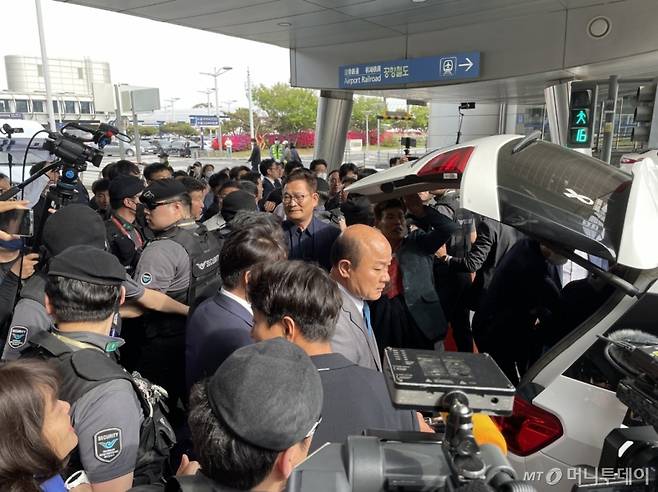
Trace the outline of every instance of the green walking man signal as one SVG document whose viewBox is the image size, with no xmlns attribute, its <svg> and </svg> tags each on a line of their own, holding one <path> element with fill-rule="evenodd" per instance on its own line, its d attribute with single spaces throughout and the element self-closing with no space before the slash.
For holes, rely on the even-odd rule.
<svg viewBox="0 0 658 492">
<path fill-rule="evenodd" d="M 593 133 L 593 126 L 597 105 L 598 88 L 596 82 L 573 82 L 571 88 L 571 92 L 569 114 L 569 127 L 567 145 L 572 148 L 591 148 Z"/>
</svg>

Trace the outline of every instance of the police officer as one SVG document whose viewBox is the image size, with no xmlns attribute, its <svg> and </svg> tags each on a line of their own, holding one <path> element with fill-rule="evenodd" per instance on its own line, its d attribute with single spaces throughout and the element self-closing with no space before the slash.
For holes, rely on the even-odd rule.
<svg viewBox="0 0 658 492">
<path fill-rule="evenodd" d="M 126 273 L 116 258 L 91 246 L 79 245 L 67 249 L 51 260 L 46 287 L 46 309 L 56 322 L 50 332 L 40 332 L 32 337 L 21 357 L 40 357 L 53 361 L 63 379 L 59 397 L 71 404 L 71 417 L 79 442 L 71 462 L 83 468 L 91 484 L 102 484 L 105 490 L 126 490 L 132 486 L 140 441 L 140 426 L 144 418 L 140 401 L 129 376 L 111 356 L 124 341 L 109 335 L 113 317 L 125 297 L 125 290 L 122 286 Z"/>
<path fill-rule="evenodd" d="M 219 259 L 220 247 L 214 236 L 208 233 L 205 227 L 197 224 L 191 214 L 191 199 L 184 186 L 179 180 L 167 179 L 152 182 L 143 192 L 140 199 L 145 206 L 146 220 L 156 237 L 143 251 L 135 272 L 135 280 L 145 287 L 163 292 L 182 303 L 192 306 L 197 298 L 213 295 L 219 287 Z M 185 317 L 149 312 L 145 317 L 145 337 L 142 353 L 137 364 L 137 369 L 142 375 L 165 388 L 169 394 L 170 409 L 174 410 L 179 399 L 185 402 Z"/>
<path fill-rule="evenodd" d="M 145 242 L 143 231 L 136 221 L 138 210 L 143 206 L 138 199 L 145 186 L 139 177 L 125 175 L 116 177 L 109 185 L 109 195 L 111 215 L 105 222 L 109 252 L 116 256 L 129 274 L 133 274 Z"/>
</svg>

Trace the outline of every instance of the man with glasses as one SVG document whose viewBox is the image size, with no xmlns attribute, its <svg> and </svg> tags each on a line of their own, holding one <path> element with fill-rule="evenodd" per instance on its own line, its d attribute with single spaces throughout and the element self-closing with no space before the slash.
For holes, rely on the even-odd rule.
<svg viewBox="0 0 658 492">
<path fill-rule="evenodd" d="M 144 233 L 136 222 L 138 211 L 143 206 L 140 202 L 139 197 L 144 188 L 142 180 L 134 176 L 125 175 L 116 177 L 109 185 L 109 199 L 111 211 L 111 217 L 105 221 L 109 252 L 116 256 L 129 274 L 133 274 L 143 248 L 145 244 Z"/>
<path fill-rule="evenodd" d="M 319 197 L 317 191 L 317 178 L 310 170 L 301 169 L 293 172 L 288 178 L 283 191 L 282 200 L 287 220 L 283 222 L 284 233 L 289 246 L 289 258 L 318 263 L 327 271 L 331 269 L 330 255 L 331 247 L 340 233 L 340 228 L 323 222 L 314 216 L 314 209 L 318 205 Z"/>
<path fill-rule="evenodd" d="M 197 298 L 217 289 L 219 282 L 218 270 L 220 247 L 214 236 L 208 233 L 205 227 L 197 224 L 191 214 L 191 198 L 184 185 L 178 180 L 166 179 L 152 182 L 143 192 L 140 198 L 145 207 L 146 222 L 157 237 L 143 251 L 135 272 L 135 280 L 148 288 L 163 292 L 171 298 L 192 306 Z M 179 398 L 185 403 L 185 317 L 150 312 L 145 315 L 145 340 L 138 358 L 137 369 L 142 375 L 165 388 L 169 394 L 169 408 L 175 409 Z"/>
<path fill-rule="evenodd" d="M 282 491 L 294 468 L 306 458 L 314 433 L 321 423 L 323 392 L 320 376 L 315 366 L 301 348 L 281 338 L 277 338 L 238 349 L 224 361 L 212 377 L 193 386 L 190 398 L 189 426 L 200 466 L 190 466 L 194 475 L 172 477 L 167 484 L 167 491 L 188 490 L 231 490 Z"/>
</svg>

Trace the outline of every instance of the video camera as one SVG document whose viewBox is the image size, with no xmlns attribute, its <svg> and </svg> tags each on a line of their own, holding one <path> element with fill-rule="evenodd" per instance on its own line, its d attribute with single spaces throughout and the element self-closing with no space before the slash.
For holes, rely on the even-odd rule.
<svg viewBox="0 0 658 492">
<path fill-rule="evenodd" d="M 599 470 L 611 470 L 610 476 L 600 477 L 596 471 L 587 483 L 580 483 L 574 486 L 573 492 L 650 492 L 655 492 L 657 486 L 658 454 L 658 338 L 650 334 L 635 330 L 626 329 L 613 332 L 607 337 L 599 336 L 607 343 L 604 353 L 606 360 L 623 376 L 617 386 L 616 397 L 628 407 L 634 420 L 638 420 L 647 425 L 636 425 L 612 430 L 605 439 L 599 463 Z"/>
<path fill-rule="evenodd" d="M 399 407 L 448 412 L 444 434 L 367 430 L 363 436 L 349 436 L 344 444 L 333 443 L 323 446 L 295 469 L 287 484 L 287 492 L 368 492 L 391 491 L 486 492 L 496 491 L 515 492 L 532 492 L 536 489 L 528 483 L 517 481 L 515 472 L 497 445 L 489 444 L 478 445 L 473 435 L 472 409 L 496 415 L 510 415 L 512 410 L 514 387 L 491 358 L 487 354 L 441 353 L 432 351 L 386 348 L 384 354 L 384 372 L 392 402 Z"/>
<path fill-rule="evenodd" d="M 46 196 L 43 209 L 39 215 L 40 219 L 35 229 L 35 235 L 34 248 L 40 243 L 43 226 L 48 215 L 48 209 L 58 209 L 74 200 L 77 193 L 78 180 L 79 174 L 87 169 L 87 162 L 96 167 L 100 166 L 103 156 L 102 148 L 110 142 L 113 136 L 127 142 L 131 139 L 126 135 L 121 133 L 116 127 L 103 123 L 95 128 L 71 122 L 63 126 L 60 132 L 52 132 L 43 130 L 34 135 L 27 146 L 26 153 L 37 134 L 43 132 L 47 133 L 48 137 L 41 147 L 58 158 L 53 162 L 44 166 L 29 178 L 0 195 L 0 201 L 7 200 L 15 196 L 29 184 L 48 172 L 61 169 L 61 176 L 56 185 L 51 188 Z M 10 135 L 19 129 L 10 128 L 6 123 L 3 127 L 4 132 Z M 86 144 L 95 143 L 96 148 Z M 69 132 L 77 131 L 77 136 Z"/>
</svg>

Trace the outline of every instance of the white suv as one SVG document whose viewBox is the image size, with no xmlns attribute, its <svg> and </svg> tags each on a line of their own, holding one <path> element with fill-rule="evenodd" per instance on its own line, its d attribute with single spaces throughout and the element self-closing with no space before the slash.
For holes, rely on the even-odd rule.
<svg viewBox="0 0 658 492">
<path fill-rule="evenodd" d="M 498 420 L 509 447 L 509 458 L 521 478 L 530 479 L 539 490 L 568 492 L 579 479 L 578 465 L 598 465 L 605 436 L 613 429 L 621 426 L 628 410 L 614 395 L 619 376 L 603 356 L 604 345 L 596 336 L 625 328 L 658 334 L 658 167 L 650 158 L 635 163 L 631 175 L 595 159 L 535 138 L 501 134 L 434 151 L 415 161 L 372 175 L 351 185 L 347 191 L 366 194 L 377 200 L 440 187 L 460 187 L 463 208 L 512 226 L 537 239 L 548 241 L 568 251 L 580 251 L 618 265 L 614 274 L 602 272 L 615 287 L 605 302 L 547 352 L 526 372 L 517 390 L 513 415 Z M 593 270 L 594 266 L 586 262 L 585 268 Z"/>
</svg>

